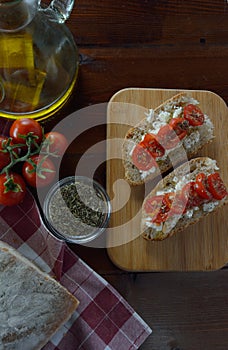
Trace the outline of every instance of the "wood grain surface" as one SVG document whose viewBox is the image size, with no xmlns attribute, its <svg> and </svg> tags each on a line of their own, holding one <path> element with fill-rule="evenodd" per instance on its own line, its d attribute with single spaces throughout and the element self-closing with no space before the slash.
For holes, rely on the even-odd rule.
<svg viewBox="0 0 228 350">
<path fill-rule="evenodd" d="M 168 99 L 182 90 L 139 89 L 135 88 L 121 90 L 111 99 L 108 110 L 107 135 L 107 158 L 111 161 L 107 162 L 107 191 L 111 195 L 115 184 L 115 197 L 112 204 L 113 211 L 110 224 L 113 229 L 110 233 L 110 245 L 108 252 L 111 259 L 118 267 L 131 271 L 210 270 L 221 268 L 228 262 L 227 211 L 227 206 L 186 229 L 183 233 L 179 233 L 172 237 L 160 242 L 149 242 L 142 238 L 140 227 L 142 202 L 148 192 L 147 188 L 152 189 L 156 182 L 146 186 L 130 187 L 124 180 L 124 170 L 121 160 L 122 156 L 121 152 L 127 126 L 135 126 L 145 115 L 149 108 L 155 108 Z M 197 156 L 208 156 L 216 160 L 221 170 L 221 175 L 228 186 L 228 170 L 227 165 L 228 143 L 224 143 L 228 130 L 228 109 L 224 101 L 217 95 L 208 91 L 185 91 L 191 96 L 199 101 L 202 111 L 210 117 L 214 125 L 215 131 L 215 140 L 201 151 Z"/>
<path fill-rule="evenodd" d="M 71 98 L 65 107 L 57 113 L 55 117 L 45 125 L 49 129 L 70 113 L 93 104 L 108 103 L 112 96 L 120 90 L 131 87 L 142 88 L 210 90 L 219 95 L 228 103 L 228 2 L 223 0 L 84 0 L 77 0 L 67 24 L 77 43 L 80 56 L 80 63 L 78 80 Z M 228 271 L 226 267 L 219 271 L 205 272 L 162 272 L 130 273 L 117 268 L 108 257 L 106 250 L 74 245 L 70 246 L 87 264 L 113 284 L 153 329 L 153 333 L 142 346 L 140 350 L 227 350 L 228 336 Z M 72 174 L 81 156 L 90 145 L 106 139 L 106 113 L 99 116 L 91 115 L 91 118 L 98 118 L 98 122 L 103 121 L 103 125 L 93 131 L 89 130 L 71 145 L 65 155 L 61 169 L 61 176 Z M 99 149 L 99 156 L 104 163 L 97 170 L 97 179 L 105 185 L 106 179 L 106 148 Z M 88 161 L 92 160 L 94 154 L 89 154 Z"/>
</svg>

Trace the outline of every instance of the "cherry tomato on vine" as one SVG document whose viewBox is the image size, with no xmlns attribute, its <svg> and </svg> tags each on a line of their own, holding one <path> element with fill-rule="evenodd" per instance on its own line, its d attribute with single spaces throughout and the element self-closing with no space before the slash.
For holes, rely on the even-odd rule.
<svg viewBox="0 0 228 350">
<path fill-rule="evenodd" d="M 10 137 L 12 137 L 14 143 L 19 143 L 26 144 L 26 139 L 23 137 L 20 136 L 23 135 L 25 136 L 29 134 L 27 133 L 32 133 L 32 135 L 37 136 L 36 141 L 37 144 L 40 144 L 42 140 L 43 136 L 42 128 L 40 124 L 35 120 L 27 118 L 23 118 L 21 119 L 15 120 L 11 126 L 10 131 Z"/>
<path fill-rule="evenodd" d="M 184 112 L 184 118 L 188 121 L 191 126 L 198 126 L 203 124 L 204 122 L 204 115 L 198 106 L 191 104 L 189 104 L 185 106 L 184 109 L 183 114 Z"/>
<path fill-rule="evenodd" d="M 45 137 L 48 141 L 49 147 L 49 151 L 50 153 L 54 153 L 59 156 L 63 155 L 66 150 L 68 146 L 68 142 L 66 138 L 63 134 L 60 133 L 55 131 L 51 131 L 51 132 L 45 134 Z"/>
<path fill-rule="evenodd" d="M 189 127 L 189 125 L 188 121 L 182 118 L 172 118 L 170 122 L 169 123 L 170 126 L 172 127 L 179 139 L 180 140 L 181 140 L 187 135 L 187 131 Z"/>
<path fill-rule="evenodd" d="M 8 151 L 6 150 L 4 150 L 4 143 L 8 142 L 7 141 L 7 138 L 2 136 L 0 136 L 0 169 L 1 169 L 10 163 L 10 155 Z"/>
<path fill-rule="evenodd" d="M 154 158 L 161 157 L 163 156 L 165 152 L 164 148 L 160 145 L 155 136 L 156 135 L 151 134 L 147 133 L 149 134 L 146 134 L 143 140 L 140 144 L 143 147 L 149 151 L 149 152 Z"/>
<path fill-rule="evenodd" d="M 228 193 L 224 184 L 218 172 L 216 172 L 214 173 L 209 175 L 208 178 L 208 186 L 209 190 L 214 198 L 220 200 L 224 198 Z"/>
<path fill-rule="evenodd" d="M 11 148 L 13 156 L 16 157 L 19 155 L 20 151 L 20 150 L 9 138 L 4 136 L 0 136 L 0 169 L 2 169 L 9 164 L 11 160 L 10 155 L 10 153 L 8 149 L 6 149 L 6 148 L 7 144 L 9 146 L 7 148 Z"/>
<path fill-rule="evenodd" d="M 198 173 L 196 177 L 196 182 L 195 187 L 196 191 L 200 197 L 204 198 L 204 199 L 208 200 L 212 199 L 212 196 L 208 189 L 208 185 L 207 176 L 203 173 Z"/>
<path fill-rule="evenodd" d="M 157 164 L 155 160 L 151 155 L 148 150 L 147 150 L 139 144 L 137 144 L 133 151 L 132 155 L 132 159 L 133 163 L 138 169 L 143 171 L 147 171 L 153 167 L 154 166 L 158 167 L 157 166 Z"/>
<path fill-rule="evenodd" d="M 15 173 L 10 173 L 8 179 L 5 173 L 4 174 L 0 174 L 0 203 L 1 205 L 10 206 L 16 205 L 22 202 L 25 196 L 26 192 L 26 187 L 25 183 L 23 179 L 20 175 Z"/>
<path fill-rule="evenodd" d="M 28 160 L 24 162 L 22 170 L 23 177 L 30 186 L 40 188 L 40 187 L 44 187 L 50 184 L 54 179 L 56 174 L 56 170 L 54 165 L 52 161 L 48 158 L 37 155 L 33 155 L 35 156 L 31 156 Z"/>
<path fill-rule="evenodd" d="M 10 154 L 4 146 L 5 146 L 9 140 L 7 137 L 1 136 L 0 137 L 0 169 L 4 168 L 4 167 L 10 163 Z M 11 143 L 10 141 L 10 145 L 13 145 L 12 141 Z"/>
</svg>

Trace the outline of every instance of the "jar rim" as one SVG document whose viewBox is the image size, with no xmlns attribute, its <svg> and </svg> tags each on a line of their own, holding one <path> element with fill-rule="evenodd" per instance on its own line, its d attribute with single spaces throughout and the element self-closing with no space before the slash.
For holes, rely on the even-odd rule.
<svg viewBox="0 0 228 350">
<path fill-rule="evenodd" d="M 100 183 L 95 180 L 85 176 L 68 176 L 56 182 L 50 189 L 47 194 L 45 198 L 43 207 L 44 217 L 45 222 L 48 228 L 52 234 L 63 240 L 68 242 L 73 243 L 81 244 L 89 242 L 99 237 L 106 229 L 108 225 L 110 219 L 111 213 L 111 206 L 110 199 L 105 189 Z M 63 186 L 72 183 L 76 183 L 76 182 L 85 184 L 91 186 L 92 184 L 96 191 L 98 191 L 101 196 L 105 204 L 105 208 L 104 217 L 100 225 L 92 229 L 90 234 L 78 235 L 70 235 L 60 232 L 55 226 L 52 221 L 50 217 L 50 211 L 49 213 L 51 199 L 52 199 L 54 194 Z"/>
</svg>

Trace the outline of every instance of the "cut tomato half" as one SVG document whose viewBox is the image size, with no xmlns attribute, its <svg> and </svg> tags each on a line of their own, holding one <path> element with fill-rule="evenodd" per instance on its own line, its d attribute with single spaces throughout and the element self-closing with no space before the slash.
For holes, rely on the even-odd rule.
<svg viewBox="0 0 228 350">
<path fill-rule="evenodd" d="M 186 207 L 187 201 L 184 196 L 183 197 L 181 193 L 177 193 L 173 192 L 169 194 L 171 198 L 172 202 L 171 209 L 170 207 L 170 212 L 169 216 L 174 215 L 179 215 L 184 213 L 188 210 L 187 209 Z"/>
<path fill-rule="evenodd" d="M 203 173 L 199 173 L 198 175 L 197 173 L 196 180 L 195 189 L 199 196 L 206 200 L 208 200 L 212 199 L 212 196 L 208 189 L 207 176 Z"/>
<path fill-rule="evenodd" d="M 159 131 L 157 135 L 157 139 L 164 149 L 167 150 L 171 149 L 177 146 L 180 140 L 176 133 L 173 129 L 169 124 L 165 124 L 167 125 L 162 126 Z"/>
<path fill-rule="evenodd" d="M 183 118 L 179 118 L 180 117 L 176 118 L 172 118 L 169 124 L 172 127 L 179 139 L 180 140 L 181 140 L 187 135 L 187 131 L 189 127 L 189 125 L 188 121 Z"/>
<path fill-rule="evenodd" d="M 159 211 L 161 207 L 163 200 L 164 195 L 159 195 L 155 196 L 148 198 L 144 205 L 144 209 L 146 213 L 151 214 L 157 214 Z"/>
<path fill-rule="evenodd" d="M 155 160 L 149 152 L 148 150 L 143 147 L 139 144 L 137 144 L 133 151 L 132 156 L 132 161 L 133 163 L 139 170 L 146 171 L 150 170 L 153 166 L 157 167 L 157 164 Z"/>
<path fill-rule="evenodd" d="M 147 133 L 149 134 L 146 134 L 142 142 L 141 143 L 142 146 L 145 147 L 154 158 L 161 157 L 164 155 L 165 151 L 161 144 L 160 144 L 155 136 L 156 135 L 151 134 Z"/>
<path fill-rule="evenodd" d="M 188 209 L 197 206 L 201 205 L 203 202 L 203 201 L 202 197 L 199 196 L 195 188 L 195 182 L 193 181 L 191 181 L 184 186 L 181 191 L 182 200 L 186 203 L 186 208 Z"/>
<path fill-rule="evenodd" d="M 189 104 L 185 106 L 184 109 L 183 114 L 184 112 L 184 118 L 188 121 L 191 126 L 198 126 L 203 124 L 204 122 L 204 115 L 198 106 L 191 104 Z"/>
<path fill-rule="evenodd" d="M 151 218 L 151 222 L 158 224 L 160 224 L 166 220 L 168 216 L 171 207 L 172 201 L 170 197 L 166 194 L 164 195 L 160 195 L 149 198 L 146 202 L 144 206 L 144 209 L 146 212 Z"/>
<path fill-rule="evenodd" d="M 208 187 L 210 192 L 214 198 L 220 200 L 224 198 L 228 193 L 224 184 L 218 172 L 216 172 L 214 173 L 209 175 L 208 178 Z"/>
</svg>

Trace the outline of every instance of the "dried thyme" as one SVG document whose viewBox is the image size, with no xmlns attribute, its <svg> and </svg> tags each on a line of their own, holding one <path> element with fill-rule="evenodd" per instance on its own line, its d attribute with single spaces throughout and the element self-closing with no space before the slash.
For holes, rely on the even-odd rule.
<svg viewBox="0 0 228 350">
<path fill-rule="evenodd" d="M 49 214 L 51 223 L 57 231 L 64 235 L 71 236 L 84 236 L 93 233 L 98 228 L 102 226 L 106 213 L 106 205 L 100 193 L 92 186 L 79 182 L 66 184 L 56 191 L 52 197 L 49 206 Z"/>
</svg>

